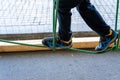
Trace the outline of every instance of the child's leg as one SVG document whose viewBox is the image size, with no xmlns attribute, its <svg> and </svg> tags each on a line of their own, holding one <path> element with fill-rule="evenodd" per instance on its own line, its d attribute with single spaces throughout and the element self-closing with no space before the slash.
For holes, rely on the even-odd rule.
<svg viewBox="0 0 120 80">
<path fill-rule="evenodd" d="M 58 35 L 61 39 L 66 41 L 70 40 L 72 35 L 71 26 L 71 17 L 72 13 L 71 12 L 71 8 L 75 7 L 76 6 L 77 6 L 80 1 L 81 0 L 60 0 L 59 3 L 58 15 L 59 27 L 58 31 Z"/>
<path fill-rule="evenodd" d="M 82 17 L 91 29 L 92 29 L 96 32 L 101 36 L 99 44 L 95 49 L 96 51 L 101 52 L 105 51 L 111 43 L 113 43 L 117 38 L 118 33 L 114 31 L 111 29 L 110 30 L 110 26 L 107 25 L 105 21 L 104 21 L 102 17 L 92 4 L 91 5 L 90 0 L 85 0 L 77 6 L 77 9 L 79 13 L 80 13 Z"/>
<path fill-rule="evenodd" d="M 91 5 L 90 0 L 83 0 L 83 2 L 78 5 L 77 8 L 78 12 L 80 13 L 82 17 L 91 29 L 92 29 L 96 32 L 101 36 L 105 36 L 105 35 L 109 34 L 110 27 L 109 27 L 103 19 L 102 17 L 92 4 Z"/>
</svg>

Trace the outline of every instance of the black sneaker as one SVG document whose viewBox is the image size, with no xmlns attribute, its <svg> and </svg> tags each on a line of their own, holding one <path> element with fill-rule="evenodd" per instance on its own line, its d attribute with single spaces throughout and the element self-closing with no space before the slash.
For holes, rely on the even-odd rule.
<svg viewBox="0 0 120 80">
<path fill-rule="evenodd" d="M 58 49 L 68 48 L 72 47 L 72 39 L 68 41 L 64 41 L 59 38 L 56 38 L 55 48 Z M 48 38 L 45 38 L 42 40 L 42 44 L 52 49 L 53 47 L 53 37 L 47 37 Z"/>
<path fill-rule="evenodd" d="M 104 37 L 100 37 L 99 45 L 94 49 L 98 52 L 102 52 L 106 50 L 110 44 L 114 42 L 117 38 L 118 36 L 118 32 L 116 32 L 112 30 L 112 34 L 110 35 L 108 35 Z"/>
</svg>

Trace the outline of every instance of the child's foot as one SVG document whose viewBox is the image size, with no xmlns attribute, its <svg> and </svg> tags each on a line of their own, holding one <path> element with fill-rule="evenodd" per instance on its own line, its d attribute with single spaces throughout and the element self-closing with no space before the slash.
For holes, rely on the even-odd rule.
<svg viewBox="0 0 120 80">
<path fill-rule="evenodd" d="M 111 34 L 109 35 L 104 36 L 106 37 L 100 37 L 99 45 L 94 49 L 98 52 L 102 52 L 106 50 L 110 44 L 114 42 L 117 38 L 118 37 L 118 33 L 112 30 L 110 30 Z"/>
<path fill-rule="evenodd" d="M 56 42 L 55 40 L 56 44 L 55 42 L 55 48 L 58 49 L 68 48 L 72 47 L 72 40 L 66 41 L 61 40 L 60 38 L 56 38 Z M 52 49 L 53 47 L 53 37 L 47 37 L 48 38 L 45 38 L 42 40 L 42 44 Z"/>
</svg>

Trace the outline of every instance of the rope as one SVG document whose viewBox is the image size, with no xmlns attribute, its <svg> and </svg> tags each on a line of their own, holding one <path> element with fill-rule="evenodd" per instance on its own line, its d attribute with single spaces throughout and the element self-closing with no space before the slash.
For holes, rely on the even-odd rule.
<svg viewBox="0 0 120 80">
<path fill-rule="evenodd" d="M 45 46 L 43 46 L 32 44 L 28 44 L 24 43 L 16 42 L 13 41 L 0 39 L 0 42 L 4 42 L 9 43 L 21 45 L 28 46 L 38 47 L 45 48 Z"/>
</svg>

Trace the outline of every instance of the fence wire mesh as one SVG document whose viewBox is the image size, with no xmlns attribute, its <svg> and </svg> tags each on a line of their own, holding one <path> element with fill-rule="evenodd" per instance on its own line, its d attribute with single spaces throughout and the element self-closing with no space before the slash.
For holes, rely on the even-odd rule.
<svg viewBox="0 0 120 80">
<path fill-rule="evenodd" d="M 0 35 L 20 34 L 26 34 L 43 33 L 52 32 L 52 8 L 53 4 L 52 0 L 18 0 L 0 0 Z M 116 0 L 91 0 L 91 3 L 94 4 L 97 9 L 101 14 L 107 23 L 114 29 L 115 22 L 116 4 Z M 72 31 L 74 32 L 91 31 L 92 31 L 86 24 L 83 20 L 78 13 L 75 8 L 71 10 L 73 14 L 72 17 Z M 120 29 L 120 17 L 119 15 L 118 22 L 118 29 Z M 120 12 L 119 13 L 120 15 Z"/>
</svg>

